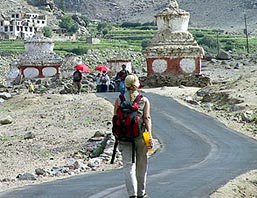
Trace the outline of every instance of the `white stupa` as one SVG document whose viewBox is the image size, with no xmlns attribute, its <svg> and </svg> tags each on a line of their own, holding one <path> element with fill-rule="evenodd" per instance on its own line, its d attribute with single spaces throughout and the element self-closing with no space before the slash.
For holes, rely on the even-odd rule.
<svg viewBox="0 0 257 198">
<path fill-rule="evenodd" d="M 25 41 L 25 53 L 21 55 L 20 59 L 18 64 L 19 64 L 18 68 L 20 69 L 22 75 L 26 78 L 38 78 L 49 77 L 59 75 L 60 70 L 60 66 L 62 62 L 62 58 L 58 55 L 54 53 L 53 48 L 54 50 L 54 42 L 49 38 L 44 37 L 42 33 L 38 32 L 33 36 L 33 37 Z"/>
<path fill-rule="evenodd" d="M 195 73 L 199 74 L 201 71 L 201 59 L 203 55 L 204 51 L 197 43 L 190 32 L 188 32 L 188 26 L 190 17 L 190 13 L 179 8 L 179 6 L 176 0 L 171 0 L 173 1 L 169 1 L 168 7 L 163 10 L 155 16 L 157 23 L 158 31 L 152 40 L 150 46 L 146 48 L 143 52 L 146 58 L 147 64 L 148 75 L 157 74 L 186 74 Z"/>
</svg>

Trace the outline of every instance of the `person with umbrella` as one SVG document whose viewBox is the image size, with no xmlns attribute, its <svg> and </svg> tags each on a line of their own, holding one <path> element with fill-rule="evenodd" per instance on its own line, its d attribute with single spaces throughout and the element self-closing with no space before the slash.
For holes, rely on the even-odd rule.
<svg viewBox="0 0 257 198">
<path fill-rule="evenodd" d="M 95 76 L 96 86 L 96 92 L 101 92 L 101 73 L 98 73 L 96 77 Z"/>
<path fill-rule="evenodd" d="M 95 67 L 95 70 L 98 71 L 105 72 L 103 71 L 108 72 L 110 71 L 110 68 L 107 66 L 103 65 L 99 65 Z"/>
<path fill-rule="evenodd" d="M 109 91 L 110 79 L 110 78 L 106 71 L 103 71 L 101 76 L 100 78 L 101 88 L 101 92 L 105 92 Z"/>
<path fill-rule="evenodd" d="M 97 71 L 101 71 L 102 73 L 99 79 L 100 88 L 100 92 L 105 92 L 109 91 L 110 79 L 109 75 L 106 73 L 110 71 L 110 68 L 107 66 L 103 65 L 99 65 L 95 67 L 96 72 Z"/>
<path fill-rule="evenodd" d="M 81 86 L 82 74 L 78 69 L 73 73 L 72 77 L 73 75 L 73 83 L 74 89 L 76 94 L 80 93 L 82 85 Z"/>
<path fill-rule="evenodd" d="M 79 94 L 81 91 L 82 83 L 81 85 L 82 77 L 83 77 L 81 72 L 90 72 L 90 70 L 86 65 L 82 64 L 79 64 L 74 67 L 77 70 L 73 73 L 72 78 L 73 76 L 73 83 L 74 89 L 76 94 Z"/>
</svg>

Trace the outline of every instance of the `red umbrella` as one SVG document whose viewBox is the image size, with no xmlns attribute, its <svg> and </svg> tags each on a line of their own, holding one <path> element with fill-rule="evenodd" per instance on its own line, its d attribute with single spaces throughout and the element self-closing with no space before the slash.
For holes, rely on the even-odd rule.
<svg viewBox="0 0 257 198">
<path fill-rule="evenodd" d="M 74 69 L 76 69 L 82 72 L 90 72 L 90 68 L 84 64 L 79 64 L 75 66 Z"/>
<path fill-rule="evenodd" d="M 95 71 L 96 70 L 103 72 L 103 71 L 108 72 L 110 71 L 110 68 L 108 66 L 102 65 L 98 65 L 100 66 L 95 67 Z"/>
</svg>

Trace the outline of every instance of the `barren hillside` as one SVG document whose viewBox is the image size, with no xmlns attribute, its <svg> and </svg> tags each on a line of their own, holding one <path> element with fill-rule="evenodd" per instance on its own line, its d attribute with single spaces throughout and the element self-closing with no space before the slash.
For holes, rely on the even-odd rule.
<svg viewBox="0 0 257 198">
<path fill-rule="evenodd" d="M 224 29 L 228 31 L 238 31 L 243 32 L 244 26 L 244 13 L 246 13 L 248 26 L 251 32 L 256 29 L 257 7 L 257 0 L 229 0 L 225 1 L 221 0 L 215 0 L 211 1 L 203 0 L 177 0 L 181 8 L 190 12 L 191 16 L 190 27 L 216 28 Z M 140 0 L 136 1 L 132 0 L 113 0 L 109 1 L 101 0 L 77 0 L 79 1 L 65 0 L 67 11 L 72 12 L 78 11 L 86 15 L 90 18 L 95 18 L 110 21 L 117 21 L 148 22 L 154 21 L 154 15 L 167 6 L 168 0 Z M 56 0 L 57 3 L 61 0 Z M 74 4 L 76 6 L 70 6 Z"/>
<path fill-rule="evenodd" d="M 66 13 L 81 13 L 91 19 L 97 19 L 105 21 L 120 22 L 124 21 L 137 22 L 150 22 L 155 20 L 154 15 L 164 8 L 168 4 L 168 0 L 136 0 L 138 1 L 130 0 L 108 0 L 110 1 L 102 0 L 64 0 L 64 6 L 61 0 L 1 0 L 1 5 L 0 12 L 4 14 L 14 10 L 38 11 L 40 10 L 50 16 L 56 13 L 56 9 L 51 11 L 46 10 L 47 5 L 55 3 L 60 8 L 64 8 Z M 248 26 L 251 33 L 256 32 L 257 4 L 257 0 L 229 0 L 225 1 L 221 0 L 215 0 L 211 1 L 203 0 L 177 0 L 181 9 L 191 12 L 190 27 L 221 29 L 231 32 L 238 32 L 242 33 L 244 28 L 244 13 L 246 14 Z M 28 2 L 38 7 L 36 8 L 28 4 L 29 3 Z"/>
</svg>

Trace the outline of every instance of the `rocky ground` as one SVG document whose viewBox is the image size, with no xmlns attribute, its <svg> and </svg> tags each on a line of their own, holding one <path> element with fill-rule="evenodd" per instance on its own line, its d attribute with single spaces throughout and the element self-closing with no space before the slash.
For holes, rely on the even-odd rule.
<svg viewBox="0 0 257 198">
<path fill-rule="evenodd" d="M 109 165 L 108 158 L 110 158 L 111 150 L 106 154 L 107 156 L 102 155 L 101 158 L 89 158 L 92 153 L 93 149 L 97 147 L 98 142 L 102 142 L 106 134 L 110 132 L 110 126 L 111 114 L 113 110 L 111 105 L 103 99 L 97 97 L 93 94 L 70 95 L 48 94 L 41 95 L 23 92 L 1 105 L 1 140 L 1 191 L 10 188 L 33 182 L 34 183 L 56 179 L 66 176 L 93 171 L 101 171 L 120 165 L 117 163 L 113 166 Z M 3 120 L 7 120 L 7 124 L 3 124 Z"/>
<path fill-rule="evenodd" d="M 92 171 L 103 171 L 108 169 L 120 167 L 119 154 L 115 165 L 110 165 L 109 163 L 113 140 L 105 134 L 110 133 L 110 122 L 113 109 L 112 104 L 101 98 L 96 97 L 93 93 L 84 92 L 80 95 L 68 94 L 60 94 L 54 91 L 49 91 L 34 93 L 23 87 L 12 90 L 13 96 L 0 104 L 0 138 L 1 142 L 0 149 L 1 162 L 0 173 L 0 187 L 2 191 L 29 184 L 35 184 L 80 174 L 85 174 Z M 256 78 L 256 63 L 254 58 L 237 56 L 225 61 L 213 59 L 203 62 L 203 74 L 211 78 L 212 85 L 202 89 L 193 87 L 165 87 L 152 89 L 145 87 L 143 91 L 152 91 L 174 98 L 183 104 L 195 109 L 216 117 L 230 127 L 257 140 L 256 131 L 256 101 L 257 97 Z M 214 193 L 212 198 L 243 197 L 256 197 L 257 193 L 256 183 L 257 179 L 257 170 L 253 171 L 244 175 L 240 176 Z M 106 148 L 103 154 L 97 157 L 98 150 L 93 148 L 100 148 L 100 144 L 105 144 Z"/>
<path fill-rule="evenodd" d="M 254 139 L 257 140 L 257 121 L 256 116 L 257 86 L 256 76 L 257 72 L 256 59 L 249 57 L 235 57 L 229 61 L 213 60 L 203 62 L 203 74 L 210 77 L 212 84 L 202 89 L 182 86 L 178 87 L 165 87 L 145 90 L 174 98 L 179 102 L 189 107 L 217 118 L 223 123 L 229 127 Z M 216 191 L 210 198 L 257 198 L 257 170 L 253 170 L 245 174 L 239 176 Z"/>
</svg>

